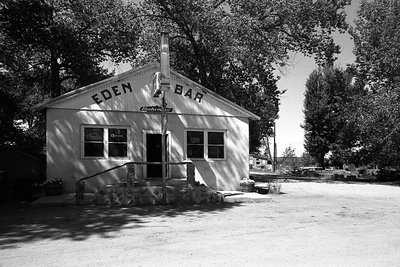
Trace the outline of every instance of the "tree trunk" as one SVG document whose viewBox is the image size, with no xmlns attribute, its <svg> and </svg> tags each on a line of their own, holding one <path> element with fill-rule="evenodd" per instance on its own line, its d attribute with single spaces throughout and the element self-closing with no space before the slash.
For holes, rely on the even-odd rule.
<svg viewBox="0 0 400 267">
<path fill-rule="evenodd" d="M 323 168 L 324 168 L 325 159 L 324 155 L 325 156 L 323 153 L 321 156 L 320 154 L 319 162 L 319 166 Z"/>
<path fill-rule="evenodd" d="M 267 135 L 265 138 L 264 136 L 264 142 L 265 140 L 267 154 L 270 160 L 273 161 L 274 159 L 272 158 L 271 149 L 269 143 L 269 139 Z"/>
<path fill-rule="evenodd" d="M 60 72 L 60 68 L 57 60 L 58 58 L 53 50 L 52 52 L 51 50 L 51 67 L 50 65 L 51 71 L 51 89 L 50 87 L 51 93 L 51 97 L 53 98 L 58 96 L 61 95 Z"/>
</svg>

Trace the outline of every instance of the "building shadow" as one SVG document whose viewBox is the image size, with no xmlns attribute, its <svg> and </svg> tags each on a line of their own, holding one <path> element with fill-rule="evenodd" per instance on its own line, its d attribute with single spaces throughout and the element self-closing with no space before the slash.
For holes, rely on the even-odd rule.
<svg viewBox="0 0 400 267">
<path fill-rule="evenodd" d="M 169 206 L 128 207 L 130 208 L 112 207 L 80 206 L 58 207 L 32 207 L 25 205 L 8 203 L 0 206 L 0 250 L 3 249 L 17 247 L 19 243 L 29 243 L 42 240 L 51 240 L 68 239 L 74 241 L 82 241 L 94 236 L 99 236 L 103 238 L 113 238 L 115 232 L 125 229 L 129 229 L 142 228 L 147 226 L 149 222 L 149 218 L 185 216 L 198 218 L 210 214 L 218 214 L 241 205 L 229 203 Z"/>
</svg>

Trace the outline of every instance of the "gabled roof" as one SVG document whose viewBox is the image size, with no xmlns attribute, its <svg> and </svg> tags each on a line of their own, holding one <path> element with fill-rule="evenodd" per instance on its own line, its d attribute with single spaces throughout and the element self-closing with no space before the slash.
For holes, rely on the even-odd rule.
<svg viewBox="0 0 400 267">
<path fill-rule="evenodd" d="M 159 62 L 152 62 L 137 68 L 129 70 L 125 72 L 103 80 L 80 88 L 66 93 L 62 95 L 46 101 L 42 103 L 36 105 L 31 109 L 36 110 L 40 110 L 44 109 L 49 108 L 56 104 L 64 101 L 68 99 L 74 98 L 94 88 L 113 81 L 117 81 L 125 78 L 135 73 L 137 73 L 153 68 L 159 68 Z M 171 69 L 171 74 L 188 83 L 193 87 L 197 88 L 207 94 L 219 100 L 225 104 L 239 111 L 243 114 L 251 119 L 259 121 L 260 117 L 251 112 L 244 108 L 221 96 L 207 88 L 193 81 L 181 74 Z"/>
<path fill-rule="evenodd" d="M 130 70 L 100 81 L 68 92 L 64 94 L 48 100 L 38 104 L 32 107 L 33 110 L 40 110 L 51 107 L 53 105 L 60 102 L 65 100 L 76 96 L 93 88 L 94 87 L 107 83 L 111 81 L 120 79 L 126 77 L 124 76 L 128 76 L 134 72 L 137 72 L 153 67 L 155 63 L 150 63 L 143 66 Z"/>
</svg>

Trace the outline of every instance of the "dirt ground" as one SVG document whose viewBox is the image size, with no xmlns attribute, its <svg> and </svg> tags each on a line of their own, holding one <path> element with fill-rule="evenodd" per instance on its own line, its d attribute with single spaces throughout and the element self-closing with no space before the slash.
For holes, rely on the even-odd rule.
<svg viewBox="0 0 400 267">
<path fill-rule="evenodd" d="M 281 184 L 284 194 L 272 195 L 272 201 L 263 203 L 220 204 L 178 207 L 116 208 L 92 207 L 0 207 L 0 266 L 185 266 L 386 266 L 400 266 L 400 187 L 360 184 L 331 184 L 307 182 Z"/>
</svg>

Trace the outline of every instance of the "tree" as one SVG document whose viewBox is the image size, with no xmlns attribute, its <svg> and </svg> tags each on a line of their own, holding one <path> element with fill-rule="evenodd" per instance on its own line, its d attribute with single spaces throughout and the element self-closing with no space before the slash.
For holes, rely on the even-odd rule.
<svg viewBox="0 0 400 267">
<path fill-rule="evenodd" d="M 400 95 L 400 50 L 398 43 L 400 36 L 400 4 L 398 1 L 382 0 L 378 1 L 362 1 L 359 10 L 355 28 L 351 32 L 354 39 L 356 60 L 357 81 L 361 90 L 356 99 L 358 104 L 355 110 L 357 115 L 355 123 L 359 130 L 359 149 L 358 153 L 363 163 L 381 167 L 400 168 L 400 108 L 399 103 Z"/>
<path fill-rule="evenodd" d="M 367 92 L 358 108 L 358 113 L 360 116 L 357 126 L 359 127 L 360 135 L 360 149 L 359 153 L 362 161 L 367 164 L 383 168 L 387 167 L 394 168 L 400 168 L 400 88 L 395 88 L 386 93 L 386 88 L 378 89 L 382 93 Z"/>
<path fill-rule="evenodd" d="M 286 147 L 282 154 L 281 166 L 284 168 L 288 168 L 292 169 L 299 166 L 299 161 L 296 156 L 295 149 L 296 148 L 292 148 L 290 144 L 288 147 Z"/>
<path fill-rule="evenodd" d="M 397 43 L 400 37 L 400 23 L 399 18 L 400 6 L 400 2 L 390 0 L 368 1 L 362 0 L 360 4 L 360 8 L 357 14 L 358 16 L 355 22 L 355 28 L 350 31 L 354 39 L 355 47 L 354 51 L 356 58 L 356 63 L 358 71 L 358 78 L 363 80 L 367 84 L 372 87 L 380 85 L 388 89 L 392 86 L 398 86 L 400 81 L 400 61 L 398 60 L 400 55 L 400 48 Z"/>
<path fill-rule="evenodd" d="M 301 165 L 306 167 L 309 166 L 313 166 L 317 163 L 314 158 L 310 156 L 310 154 L 306 151 L 304 152 L 303 152 L 300 160 L 301 164 Z"/>
<path fill-rule="evenodd" d="M 138 25 L 134 20 L 135 14 L 132 7 L 125 5 L 120 1 L 109 0 L 105 1 L 83 0 L 5 0 L 0 6 L 0 93 L 10 100 L 6 103 L 7 108 L 2 109 L 2 124 L 13 122 L 14 128 L 1 129 L 9 136 L 16 132 L 17 126 L 15 122 L 19 121 L 27 125 L 28 130 L 19 132 L 25 135 L 13 141 L 31 144 L 32 136 L 41 136 L 43 145 L 44 130 L 43 125 L 43 116 L 31 112 L 30 107 L 48 98 L 57 96 L 78 87 L 86 85 L 107 77 L 107 71 L 100 66 L 103 61 L 110 58 L 118 62 L 132 55 L 136 46 L 136 36 L 138 29 Z"/>
<path fill-rule="evenodd" d="M 314 157 L 320 166 L 324 168 L 325 162 L 325 155 L 329 152 L 342 154 L 342 157 L 347 149 L 351 149 L 354 140 L 351 134 L 353 132 L 348 121 L 348 105 L 350 97 L 350 80 L 343 70 L 333 67 L 325 67 L 313 71 L 306 82 L 306 88 L 304 104 L 304 123 L 302 126 L 305 131 L 305 150 L 313 157 Z"/>
<path fill-rule="evenodd" d="M 339 48 L 334 42 L 330 34 L 333 29 L 346 30 L 347 26 L 343 9 L 348 0 L 326 0 L 305 2 L 301 0 L 282 1 L 230 0 L 225 1 L 207 0 L 145 0 L 135 4 L 125 4 L 120 0 L 97 1 L 93 0 L 5 0 L 0 6 L 0 47 L 1 91 L 9 96 L 17 106 L 17 113 L 10 112 L 8 117 L 14 122 L 20 119 L 33 125 L 40 125 L 41 119 L 28 112 L 26 106 L 60 94 L 103 78 L 107 74 L 101 67 L 101 62 L 110 58 L 116 62 L 128 61 L 137 66 L 159 58 L 159 33 L 163 30 L 169 31 L 171 36 L 171 66 L 183 74 L 260 116 L 262 121 L 250 123 L 252 151 L 258 146 L 262 138 L 272 133 L 272 125 L 278 115 L 280 92 L 276 86 L 277 78 L 273 76 L 276 66 L 284 65 L 289 57 L 289 50 L 316 56 L 318 61 L 332 61 Z"/>
<path fill-rule="evenodd" d="M 17 110 L 16 104 L 10 99 L 10 96 L 0 91 L 0 144 L 12 144 L 16 142 L 16 136 L 19 135 L 17 127 L 15 127 L 13 119 Z"/>
<path fill-rule="evenodd" d="M 171 36 L 171 63 L 174 68 L 194 80 L 260 116 L 261 122 L 250 122 L 251 150 L 255 150 L 263 138 L 272 133 L 273 122 L 278 117 L 279 97 L 283 92 L 278 90 L 273 72 L 277 65 L 284 65 L 289 57 L 289 51 L 297 51 L 316 56 L 318 60 L 333 60 L 334 54 L 339 52 L 339 47 L 335 45 L 330 34 L 333 29 L 345 30 L 347 28 L 343 8 L 347 1 L 326 1 L 306 2 L 298 0 L 284 1 L 263 0 L 265 1 L 247 0 L 214 1 L 195 0 L 185 1 L 145 0 L 140 3 L 137 11 L 142 20 L 144 30 L 139 40 L 140 55 L 132 60 L 135 66 L 158 58 L 158 35 L 161 30 L 167 30 Z"/>
</svg>

